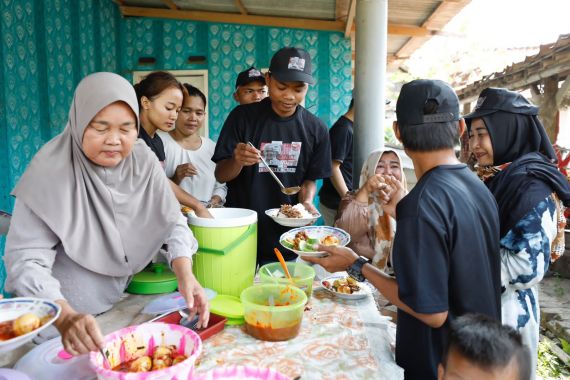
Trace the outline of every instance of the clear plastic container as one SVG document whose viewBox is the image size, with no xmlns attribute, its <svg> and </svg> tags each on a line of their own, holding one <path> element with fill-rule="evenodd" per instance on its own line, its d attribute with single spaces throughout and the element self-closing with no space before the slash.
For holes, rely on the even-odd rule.
<svg viewBox="0 0 570 380">
<path fill-rule="evenodd" d="M 244 308 L 245 328 L 247 333 L 258 339 L 266 341 L 283 341 L 291 339 L 297 336 L 300 330 L 304 309 L 307 299 L 305 292 L 295 286 L 275 284 L 262 284 L 255 285 L 244 290 L 241 295 L 241 300 Z"/>
<path fill-rule="evenodd" d="M 315 277 L 315 270 L 310 266 L 306 264 L 295 262 L 287 262 L 286 264 L 290 274 L 293 279 L 294 284 L 306 293 L 308 299 L 312 296 L 313 284 Z M 259 271 L 259 276 L 262 283 L 267 283 L 290 284 L 289 280 L 286 276 L 280 262 L 274 262 L 262 266 Z"/>
</svg>

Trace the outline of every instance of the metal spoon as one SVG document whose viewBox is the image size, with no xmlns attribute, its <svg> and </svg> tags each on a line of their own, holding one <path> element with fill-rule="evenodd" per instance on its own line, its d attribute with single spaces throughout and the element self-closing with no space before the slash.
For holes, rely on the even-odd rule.
<svg viewBox="0 0 570 380">
<path fill-rule="evenodd" d="M 268 164 L 266 162 L 262 156 L 258 152 L 258 157 L 260 158 L 262 162 L 267 168 L 269 172 L 279 185 L 281 189 L 282 193 L 286 194 L 287 195 L 292 195 L 296 194 L 300 191 L 301 187 L 299 186 L 289 187 L 285 187 L 283 184 L 275 174 Z M 255 149 L 255 146 L 250 142 L 246 143 Z"/>
</svg>

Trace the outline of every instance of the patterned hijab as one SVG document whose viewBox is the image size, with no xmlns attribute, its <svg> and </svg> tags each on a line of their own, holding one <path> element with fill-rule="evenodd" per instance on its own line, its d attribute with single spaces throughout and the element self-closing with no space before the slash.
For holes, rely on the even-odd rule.
<svg viewBox="0 0 570 380">
<path fill-rule="evenodd" d="M 372 262 L 381 269 L 385 268 L 387 260 L 390 254 L 396 227 L 396 222 L 389 215 L 384 213 L 381 206 L 381 202 L 378 197 L 378 193 L 369 194 L 368 205 L 368 213 L 369 219 L 368 223 L 370 232 L 371 242 L 374 248 L 375 255 Z M 363 187 L 366 183 L 368 179 L 376 174 L 376 169 L 383 154 L 389 152 L 396 154 L 400 163 L 401 175 L 401 182 L 405 191 L 408 192 L 407 183 L 403 169 L 402 159 L 396 151 L 388 149 L 381 149 L 371 152 L 362 168 L 359 181 L 359 188 Z"/>
<path fill-rule="evenodd" d="M 126 103 L 132 110 L 138 121 L 138 106 L 135 91 L 129 82 L 117 74 L 100 72 L 87 76 L 77 86 L 72 103 L 67 124 L 63 132 L 44 145 L 35 156 L 12 193 L 20 201 L 24 202 L 59 238 L 65 252 L 73 261 L 91 271 L 111 276 L 125 276 L 134 274 L 144 268 L 156 253 L 174 227 L 179 211 L 178 205 L 157 159 L 141 139 L 136 142 L 131 153 L 115 167 L 101 167 L 90 161 L 81 150 L 84 130 L 97 113 L 107 106 L 118 101 Z"/>
</svg>

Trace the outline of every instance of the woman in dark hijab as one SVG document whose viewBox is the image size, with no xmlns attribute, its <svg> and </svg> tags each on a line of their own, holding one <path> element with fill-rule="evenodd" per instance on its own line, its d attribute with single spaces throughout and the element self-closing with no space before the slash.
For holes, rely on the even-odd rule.
<svg viewBox="0 0 570 380">
<path fill-rule="evenodd" d="M 567 179 L 557 170 L 555 153 L 546 133 L 537 116 L 539 109 L 519 94 L 505 89 L 487 88 L 480 94 L 475 111 L 465 117 L 469 133 L 469 147 L 477 162 L 477 173 L 494 195 L 499 208 L 501 245 L 500 249 L 502 294 L 502 323 L 515 327 L 522 335 L 524 342 L 530 348 L 533 368 L 536 368 L 539 327 L 538 286 L 551 262 L 560 257 L 564 251 L 564 206 L 570 206 L 570 186 Z"/>
</svg>

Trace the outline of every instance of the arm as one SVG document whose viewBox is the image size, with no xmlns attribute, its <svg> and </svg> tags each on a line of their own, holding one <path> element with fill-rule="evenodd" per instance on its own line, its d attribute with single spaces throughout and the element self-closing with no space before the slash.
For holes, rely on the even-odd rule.
<svg viewBox="0 0 570 380">
<path fill-rule="evenodd" d="M 304 205 L 308 212 L 313 213 L 317 213 L 317 210 L 313 204 L 313 201 L 316 194 L 316 186 L 315 181 L 309 180 L 305 180 L 302 184 L 298 196 L 299 203 L 301 203 Z"/>
<path fill-rule="evenodd" d="M 341 161 L 336 160 L 332 160 L 332 175 L 330 179 L 334 187 L 341 198 L 349 191 L 347 186 L 345 182 L 340 169 Z"/>
<path fill-rule="evenodd" d="M 209 307 L 207 298 L 203 289 L 196 279 L 192 271 L 192 256 L 198 251 L 198 243 L 186 223 L 186 219 L 180 214 L 177 223 L 169 236 L 165 241 L 168 246 L 168 250 L 165 255 L 167 260 L 177 277 L 179 290 L 185 299 L 190 310 L 190 317 L 197 313 L 201 316 L 198 327 L 206 327 L 209 319 Z"/>
<path fill-rule="evenodd" d="M 195 211 L 197 216 L 207 218 L 212 218 L 212 216 L 203 204 L 197 199 L 185 191 L 181 188 L 175 183 L 169 179 L 170 184 L 178 202 L 191 208 Z"/>
<path fill-rule="evenodd" d="M 213 194 L 211 198 L 211 203 L 216 204 L 223 205 L 221 204 L 225 203 L 227 192 L 227 187 L 225 183 L 221 183 L 217 181 L 215 182 Z"/>
<path fill-rule="evenodd" d="M 103 337 L 93 316 L 78 313 L 70 306 L 61 293 L 59 281 L 52 276 L 51 272 L 57 253 L 57 246 L 61 243 L 57 237 L 42 220 L 27 207 L 24 203 L 16 201 L 11 228 L 7 238 L 5 259 L 7 274 L 6 290 L 20 296 L 30 296 L 55 300 L 62 308 L 61 314 L 54 324 L 62 336 L 62 342 L 66 350 L 73 355 L 78 355 L 97 350 L 102 347 Z"/>
<path fill-rule="evenodd" d="M 232 180 L 238 176 L 244 166 L 251 166 L 259 163 L 260 161 L 259 157 L 260 151 L 244 143 L 238 143 L 233 152 L 233 157 L 219 161 L 216 166 L 215 175 L 218 182 L 224 183 Z"/>
<path fill-rule="evenodd" d="M 436 313 L 419 313 L 415 311 L 400 299 L 398 293 L 398 285 L 395 279 L 385 274 L 370 264 L 364 264 L 362 272 L 366 279 L 376 287 L 389 301 L 400 309 L 420 320 L 427 325 L 433 328 L 439 328 L 445 323 L 448 313 L 447 311 Z M 329 256 L 324 258 L 306 257 L 302 258 L 306 261 L 322 265 L 328 271 L 333 272 L 344 271 L 349 267 L 357 260 L 358 256 L 354 251 L 346 247 L 341 247 L 325 246 L 319 245 L 318 250 L 328 252 Z"/>
</svg>

